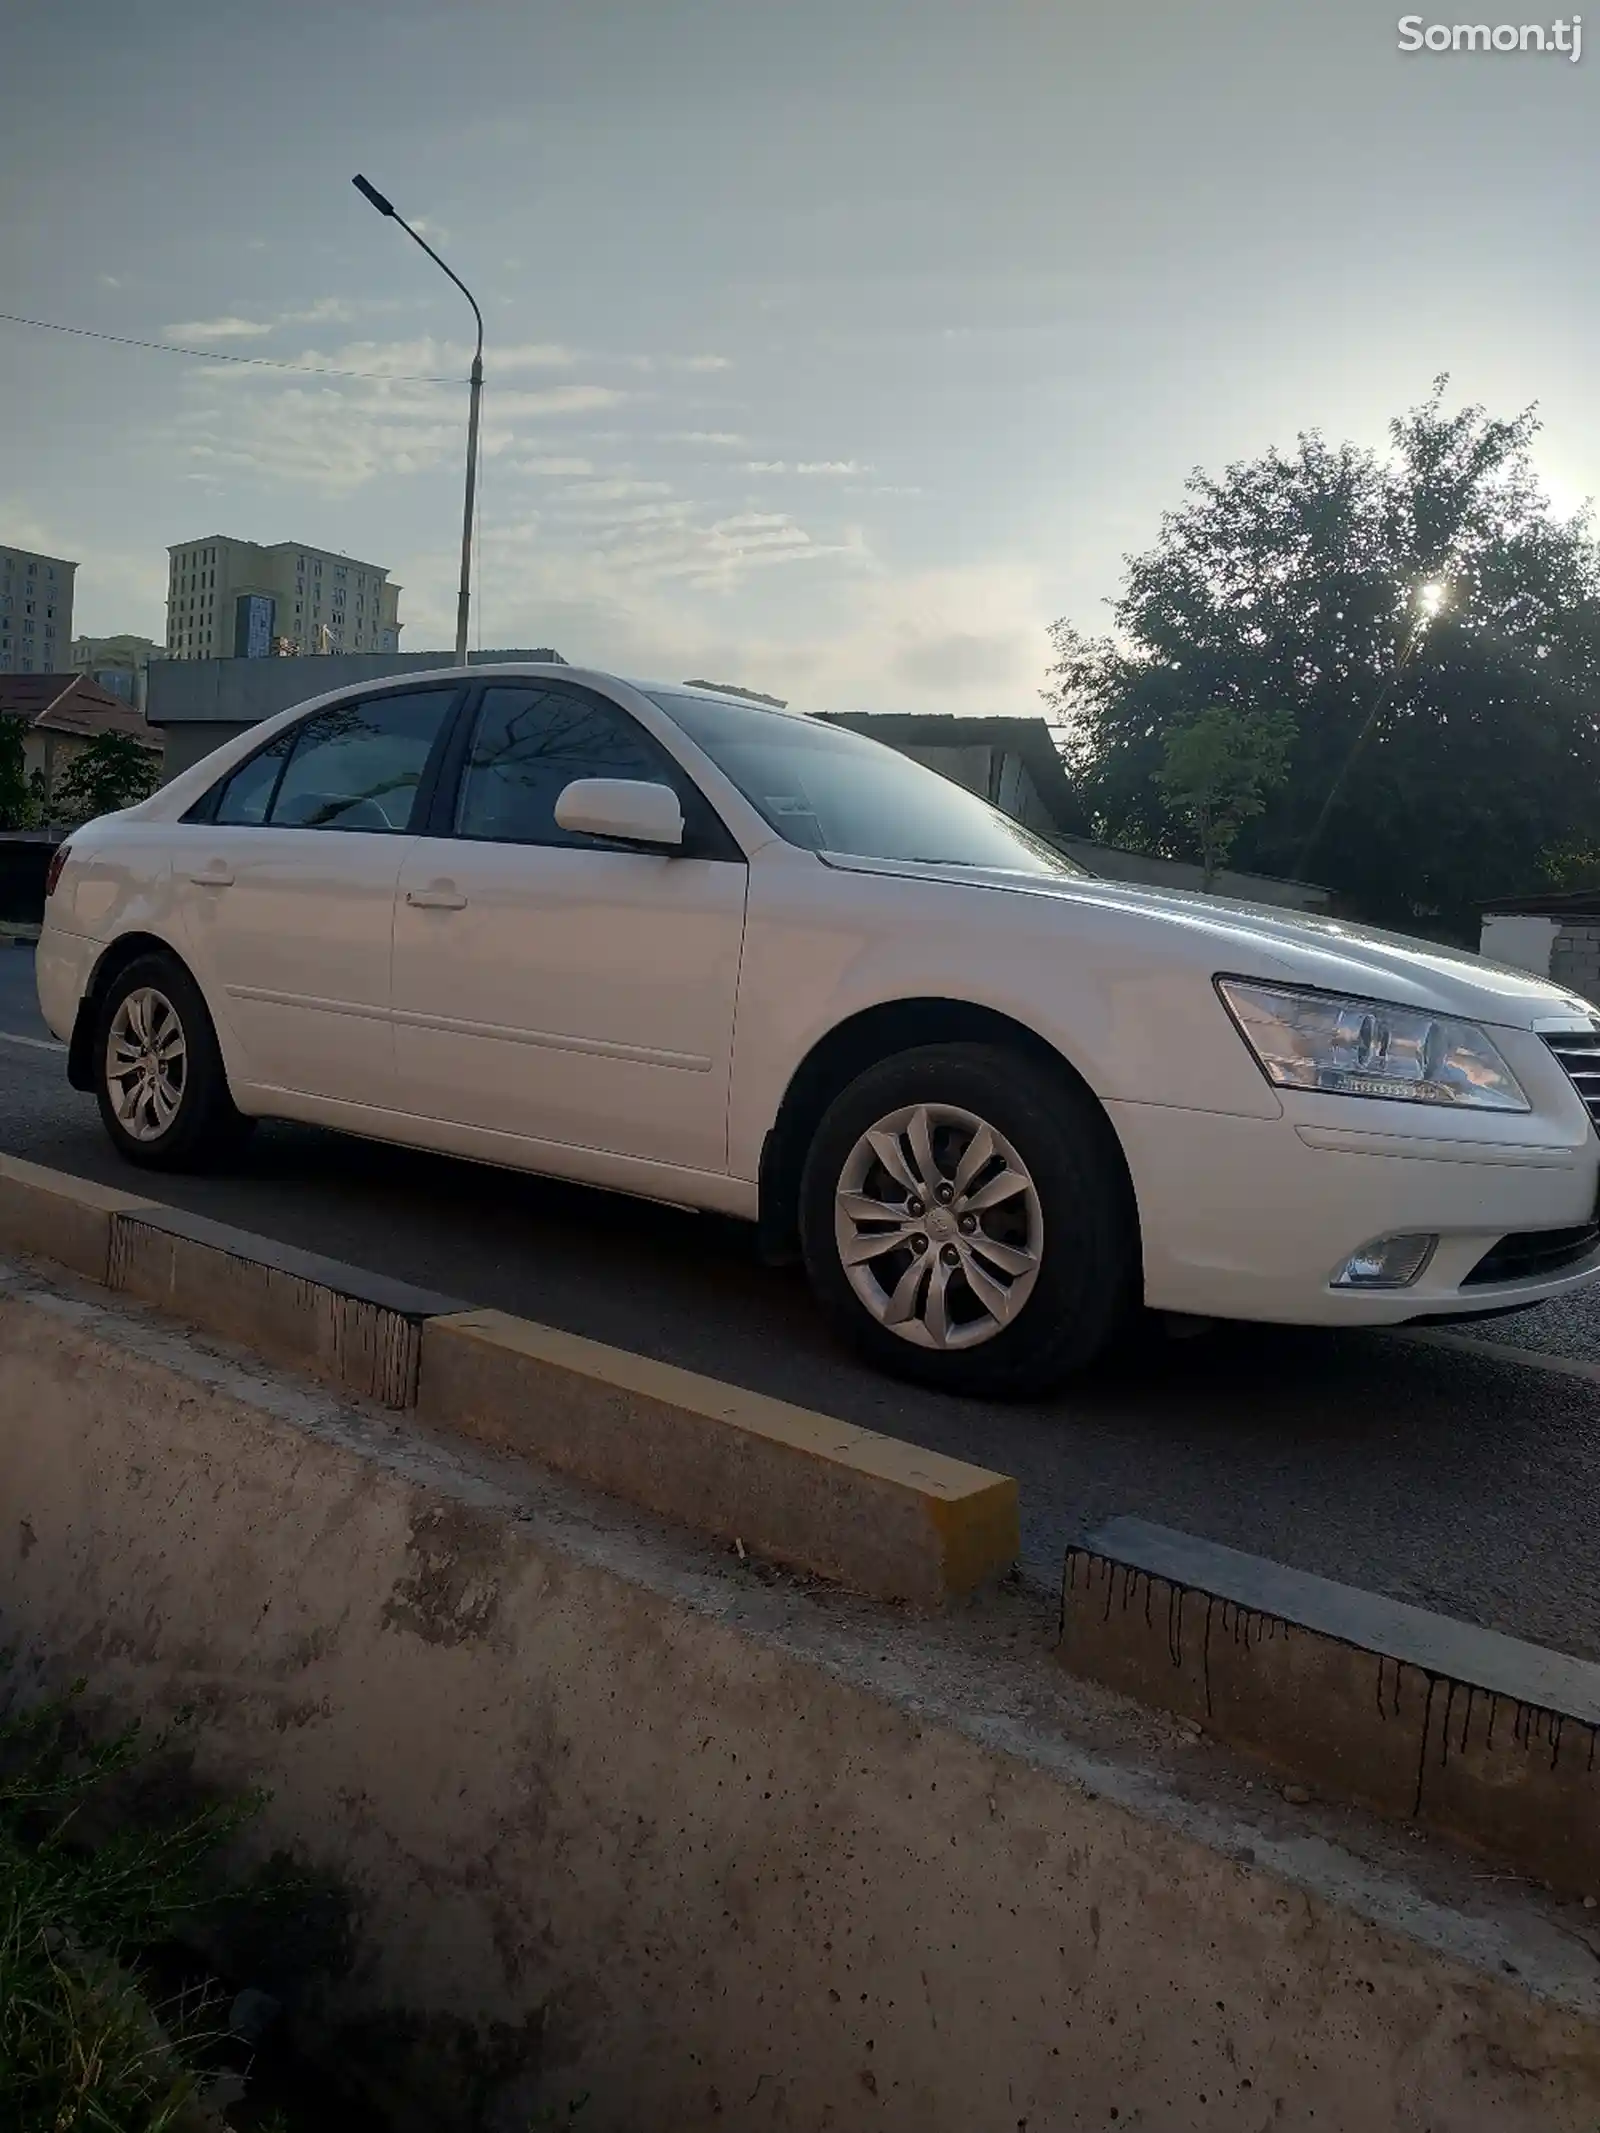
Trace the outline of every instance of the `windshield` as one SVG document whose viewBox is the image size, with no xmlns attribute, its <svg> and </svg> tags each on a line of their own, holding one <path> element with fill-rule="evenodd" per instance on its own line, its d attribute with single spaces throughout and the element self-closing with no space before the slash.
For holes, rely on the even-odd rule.
<svg viewBox="0 0 1600 2133">
<path fill-rule="evenodd" d="M 808 716 L 673 692 L 649 691 L 651 698 L 697 744 L 783 839 L 806 849 L 850 856 L 1030 873 L 1083 876 L 1086 870 L 964 788 L 878 742 Z"/>
</svg>

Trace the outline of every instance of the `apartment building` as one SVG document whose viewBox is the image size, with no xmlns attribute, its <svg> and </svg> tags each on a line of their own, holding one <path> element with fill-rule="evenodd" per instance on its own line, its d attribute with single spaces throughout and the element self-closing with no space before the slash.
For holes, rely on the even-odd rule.
<svg viewBox="0 0 1600 2133">
<path fill-rule="evenodd" d="M 46 673 L 65 668 L 71 635 L 76 562 L 0 545 L 0 673 Z"/>
<path fill-rule="evenodd" d="M 170 548 L 167 655 L 177 660 L 397 651 L 399 640 L 399 587 L 389 583 L 386 568 L 291 541 L 265 546 L 216 534 Z"/>
<path fill-rule="evenodd" d="M 146 706 L 149 663 L 163 660 L 167 655 L 164 648 L 136 634 L 121 634 L 105 637 L 79 637 L 70 642 L 69 665 L 72 672 L 88 675 L 101 686 L 142 712 Z"/>
</svg>

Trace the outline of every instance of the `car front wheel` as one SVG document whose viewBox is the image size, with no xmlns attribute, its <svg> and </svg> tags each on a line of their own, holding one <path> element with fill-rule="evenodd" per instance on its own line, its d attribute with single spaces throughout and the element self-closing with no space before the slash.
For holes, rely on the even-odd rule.
<svg viewBox="0 0 1600 2133">
<path fill-rule="evenodd" d="M 1110 1344 L 1135 1301 L 1138 1252 L 1131 1194 L 1107 1120 L 1068 1075 L 999 1047 L 953 1043 L 903 1053 L 869 1068 L 835 1100 L 816 1131 L 802 1182 L 802 1243 L 811 1284 L 836 1327 L 879 1367 L 930 1386 L 961 1393 L 1014 1397 L 1043 1393 L 1092 1361 Z"/>
<path fill-rule="evenodd" d="M 100 1003 L 95 1036 L 95 1088 L 103 1123 L 114 1145 L 127 1160 L 147 1168 L 173 1170 L 207 1168 L 241 1141 L 250 1124 L 233 1106 L 212 1021 L 195 981 L 175 956 L 154 953 L 139 958 L 114 978 Z"/>
</svg>

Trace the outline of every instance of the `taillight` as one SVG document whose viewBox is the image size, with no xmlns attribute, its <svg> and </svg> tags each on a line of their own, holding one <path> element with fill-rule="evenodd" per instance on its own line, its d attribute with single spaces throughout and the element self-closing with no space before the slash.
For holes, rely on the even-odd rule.
<svg viewBox="0 0 1600 2133">
<path fill-rule="evenodd" d="M 50 860 L 46 875 L 44 892 L 47 900 L 53 895 L 70 852 L 70 846 L 65 843 L 57 847 Z"/>
</svg>

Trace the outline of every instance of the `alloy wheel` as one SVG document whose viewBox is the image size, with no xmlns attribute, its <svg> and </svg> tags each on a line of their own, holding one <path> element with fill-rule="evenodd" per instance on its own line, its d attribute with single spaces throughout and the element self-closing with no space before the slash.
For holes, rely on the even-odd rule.
<svg viewBox="0 0 1600 2133">
<path fill-rule="evenodd" d="M 860 1136 L 843 1166 L 835 1192 L 835 1238 L 841 1265 L 858 1300 L 881 1326 L 913 1345 L 940 1350 L 972 1349 L 994 1338 L 1017 1317 L 1035 1286 L 1043 1250 L 1043 1215 L 1035 1182 L 1014 1147 L 989 1123 L 966 1109 L 927 1102 L 891 1112 Z"/>
<path fill-rule="evenodd" d="M 182 1102 L 187 1079 L 188 1047 L 182 1023 L 169 997 L 151 985 L 131 990 L 114 1011 L 107 1038 L 105 1072 L 107 1088 L 115 1118 L 132 1140 L 146 1143 L 158 1140 L 170 1129 Z"/>
</svg>

